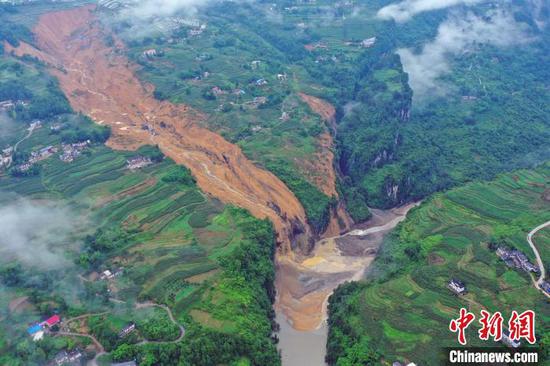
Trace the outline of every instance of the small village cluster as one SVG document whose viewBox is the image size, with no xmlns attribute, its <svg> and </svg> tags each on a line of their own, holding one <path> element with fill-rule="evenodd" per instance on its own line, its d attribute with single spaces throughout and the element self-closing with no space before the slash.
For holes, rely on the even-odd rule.
<svg viewBox="0 0 550 366">
<path fill-rule="evenodd" d="M 54 359 L 49 365 L 56 366 L 65 366 L 80 365 L 85 358 L 85 354 L 79 349 L 74 350 L 69 352 L 65 350 L 58 352 Z"/>
<path fill-rule="evenodd" d="M 40 149 L 40 150 L 31 152 L 30 159 L 26 162 L 17 166 L 17 169 L 22 172 L 27 171 L 35 164 L 50 157 L 59 152 L 59 147 L 50 145 Z M 74 161 L 90 143 L 90 140 L 69 144 L 62 144 L 61 147 L 62 152 L 59 156 L 60 160 L 66 163 Z"/>
<path fill-rule="evenodd" d="M 497 256 L 503 260 L 508 267 L 517 269 L 521 269 L 527 272 L 539 273 L 539 268 L 528 260 L 527 256 L 522 252 L 518 250 L 514 249 L 510 249 L 503 246 L 500 246 L 496 251 Z"/>
<path fill-rule="evenodd" d="M 29 105 L 27 101 L 19 100 L 14 101 L 10 100 L 3 100 L 5 101 L 0 101 L 0 112 L 8 112 L 19 106 L 25 107 Z"/>
<path fill-rule="evenodd" d="M 140 156 L 136 156 L 129 159 L 127 159 L 127 168 L 130 170 L 134 170 L 143 168 L 152 164 L 152 160 L 148 157 Z"/>
<path fill-rule="evenodd" d="M 505 262 L 508 267 L 522 270 L 528 273 L 533 273 L 538 275 L 540 272 L 539 268 L 534 264 L 529 261 L 526 255 L 522 252 L 515 249 L 510 249 L 502 246 L 497 249 L 496 254 Z M 539 288 L 547 294 L 550 295 L 550 282 L 543 280 Z"/>
<path fill-rule="evenodd" d="M 90 143 L 90 140 L 80 142 L 71 144 L 62 144 L 61 149 L 62 147 L 62 153 L 60 156 L 60 160 L 67 163 L 74 161 L 81 153 Z"/>
<path fill-rule="evenodd" d="M 47 332 L 53 327 L 57 325 L 62 321 L 59 315 L 53 315 L 41 322 L 35 323 L 28 327 L 27 331 L 34 341 L 38 341 L 42 339 Z"/>
<path fill-rule="evenodd" d="M 50 145 L 36 151 L 32 151 L 28 160 L 23 163 L 18 165 L 16 169 L 22 172 L 26 172 L 35 164 L 50 157 L 60 151 L 60 148 L 56 146 Z M 70 144 L 61 144 L 61 153 L 59 156 L 60 160 L 67 163 L 74 161 L 82 152 L 85 148 L 91 144 L 91 140 L 88 140 Z M 15 152 L 15 146 L 7 146 L 2 150 L 2 154 L 0 156 L 0 168 L 4 167 L 9 168 L 13 160 L 13 155 Z M 42 122 L 39 120 L 33 120 L 27 129 L 30 133 L 42 127 Z M 50 130 L 55 131 L 59 131 L 63 126 L 60 124 L 55 124 L 50 127 Z"/>
<path fill-rule="evenodd" d="M 120 269 L 112 273 L 110 270 L 107 270 L 103 271 L 99 277 L 99 280 L 109 280 L 119 276 L 122 275 L 123 271 L 124 270 Z"/>
<path fill-rule="evenodd" d="M 77 348 L 71 351 L 63 350 L 57 353 L 56 357 L 47 365 L 52 366 L 79 366 L 83 365 L 86 360 L 86 354 L 81 350 Z M 137 363 L 134 361 L 127 361 L 129 362 L 117 363 L 111 363 L 110 366 L 137 366 Z"/>
</svg>

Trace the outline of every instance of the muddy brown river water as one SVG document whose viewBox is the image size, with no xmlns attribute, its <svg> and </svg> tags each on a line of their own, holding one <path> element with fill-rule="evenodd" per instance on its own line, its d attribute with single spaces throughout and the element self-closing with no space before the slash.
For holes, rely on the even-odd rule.
<svg viewBox="0 0 550 366">
<path fill-rule="evenodd" d="M 366 271 L 374 259 L 385 235 L 406 218 L 408 211 L 418 204 L 414 203 L 389 210 L 372 210 L 374 216 L 368 221 L 358 225 L 348 232 L 339 236 L 323 239 L 317 242 L 313 253 L 307 257 L 287 256 L 279 255 L 277 259 L 277 274 L 276 283 L 278 296 L 275 306 L 277 320 L 280 325 L 279 340 L 279 348 L 282 356 L 283 366 L 325 366 L 326 343 L 328 331 L 326 322 L 328 298 L 337 286 L 347 281 L 355 281 L 363 278 Z"/>
</svg>

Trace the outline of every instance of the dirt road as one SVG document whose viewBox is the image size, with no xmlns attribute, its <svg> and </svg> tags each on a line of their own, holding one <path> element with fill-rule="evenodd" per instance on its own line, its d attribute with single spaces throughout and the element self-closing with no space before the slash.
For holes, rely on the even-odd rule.
<svg viewBox="0 0 550 366">
<path fill-rule="evenodd" d="M 185 328 L 180 324 L 176 321 L 170 308 L 162 304 L 158 304 L 150 302 L 144 303 L 136 303 L 136 309 L 152 307 L 157 307 L 165 310 L 167 313 L 170 319 L 180 330 L 180 334 L 176 340 L 170 341 L 152 341 L 144 340 L 138 344 L 153 343 L 159 344 L 162 343 L 176 343 L 180 341 L 184 337 L 185 333 Z"/>
<path fill-rule="evenodd" d="M 167 306 L 150 302 L 143 303 L 135 303 L 135 309 L 140 309 L 152 307 L 157 307 L 165 310 L 167 313 L 170 319 L 179 329 L 180 333 L 177 339 L 170 341 L 159 341 L 143 340 L 135 344 L 139 346 L 150 343 L 155 344 L 161 344 L 176 343 L 181 341 L 185 335 L 185 328 L 176 321 L 171 310 Z M 97 362 L 98 358 L 107 353 L 101 343 L 92 335 L 85 333 L 79 333 L 67 331 L 59 331 L 55 335 L 82 337 L 88 338 L 92 340 L 98 351 L 93 359 L 88 361 L 88 366 L 97 366 Z M 111 312 L 109 311 L 98 313 L 89 313 L 85 314 L 65 320 L 62 324 L 62 328 L 68 327 L 69 323 L 92 316 L 99 316 L 108 314 Z M 125 303 L 125 301 L 113 299 L 110 300 L 117 303 Z"/>
<path fill-rule="evenodd" d="M 533 281 L 536 288 L 542 292 L 546 297 L 550 298 L 550 295 L 543 291 L 540 286 L 545 279 L 546 275 L 544 264 L 542 260 L 539 252 L 533 241 L 533 236 L 539 231 L 549 226 L 550 226 L 550 220 L 538 226 L 529 232 L 527 236 L 527 240 L 535 255 L 538 267 L 539 267 L 540 274 L 538 279 Z"/>
</svg>

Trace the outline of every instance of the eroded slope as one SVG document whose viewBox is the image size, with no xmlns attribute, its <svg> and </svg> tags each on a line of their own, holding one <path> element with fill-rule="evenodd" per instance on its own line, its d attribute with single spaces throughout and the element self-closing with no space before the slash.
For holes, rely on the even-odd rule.
<svg viewBox="0 0 550 366">
<path fill-rule="evenodd" d="M 40 50 L 23 43 L 14 51 L 19 55 L 30 54 L 51 65 L 53 73 L 59 78 L 60 85 L 74 109 L 89 116 L 95 121 L 112 127 L 112 136 L 107 145 L 117 149 L 133 149 L 146 144 L 157 144 L 166 155 L 191 169 L 201 189 L 225 202 L 244 207 L 257 217 L 270 219 L 274 224 L 284 250 L 289 251 L 291 240 L 308 241 L 309 233 L 303 208 L 291 191 L 274 175 L 257 167 L 244 156 L 239 148 L 231 144 L 215 133 L 200 127 L 197 122 L 205 117 L 185 106 L 158 101 L 152 95 L 152 87 L 142 84 L 134 74 L 134 68 L 121 51 L 122 45 L 116 41 L 114 47 L 106 46 L 105 39 L 107 35 L 94 15 L 94 6 L 87 6 L 43 15 L 34 29 L 37 44 Z"/>
</svg>

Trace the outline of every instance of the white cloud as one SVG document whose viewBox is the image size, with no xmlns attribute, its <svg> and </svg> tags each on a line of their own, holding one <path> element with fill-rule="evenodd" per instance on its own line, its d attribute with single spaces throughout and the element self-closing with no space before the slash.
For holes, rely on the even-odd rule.
<svg viewBox="0 0 550 366">
<path fill-rule="evenodd" d="M 77 222 L 74 215 L 67 208 L 48 202 L 37 202 L 21 198 L 17 198 L 0 207 L 0 254 L 1 260 L 17 260 L 24 264 L 31 266 L 37 266 L 43 269 L 52 269 L 64 267 L 71 265 L 62 252 L 68 245 L 74 248 L 73 234 L 78 230 Z"/>
<path fill-rule="evenodd" d="M 428 96 L 443 95 L 448 91 L 445 84 L 441 82 L 440 77 L 451 71 L 450 58 L 468 51 L 474 51 L 476 46 L 483 44 L 489 44 L 501 47 L 527 42 L 529 38 L 523 25 L 516 22 L 511 14 L 502 10 L 488 12 L 484 18 L 471 13 L 465 14 L 455 14 L 439 26 L 436 38 L 432 41 L 424 45 L 420 53 L 416 53 L 410 48 L 397 49 L 397 53 L 400 55 L 404 70 L 409 74 L 409 83 L 414 92 L 414 100 L 421 100 Z"/>
<path fill-rule="evenodd" d="M 380 9 L 377 14 L 379 18 L 388 20 L 392 19 L 398 22 L 404 22 L 409 20 L 415 15 L 419 13 L 447 8 L 458 5 L 472 5 L 487 0 L 404 0 L 404 1 L 386 6 Z"/>
<path fill-rule="evenodd" d="M 197 9 L 209 3 L 212 0 L 140 0 L 129 4 L 129 7 L 126 9 L 127 15 L 140 19 L 146 19 L 152 17 L 156 17 L 171 16 L 179 12 L 185 12 L 187 15 L 196 13 Z"/>
</svg>

